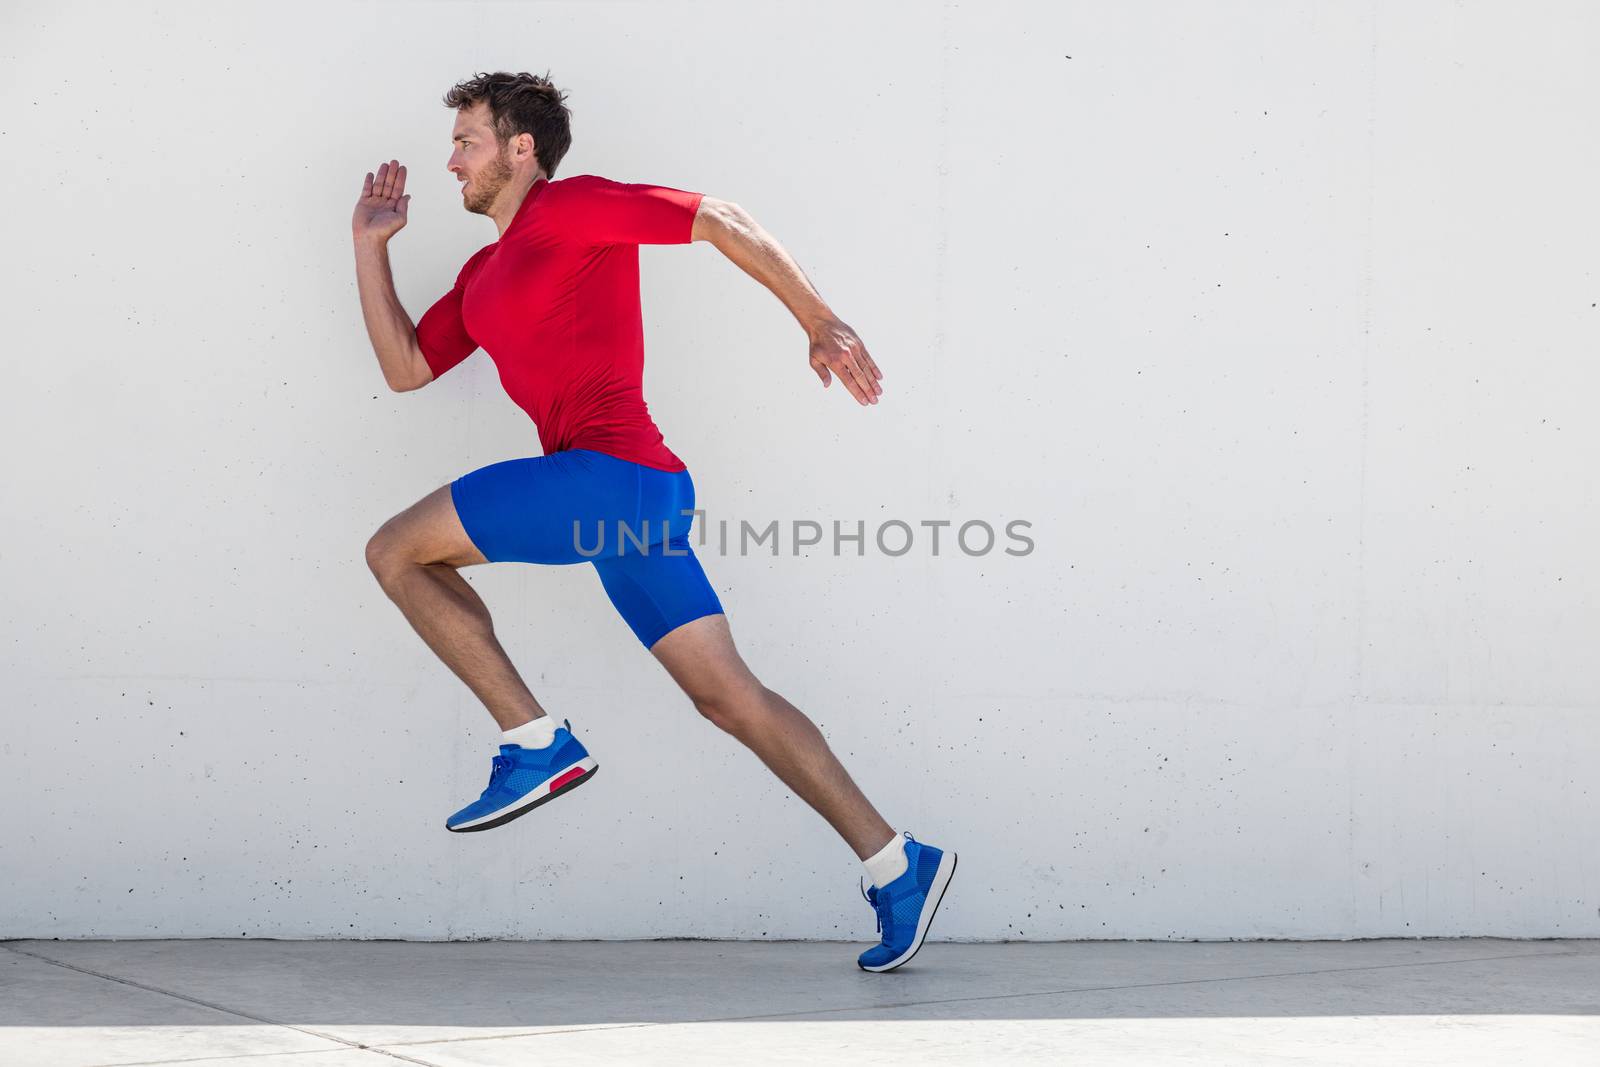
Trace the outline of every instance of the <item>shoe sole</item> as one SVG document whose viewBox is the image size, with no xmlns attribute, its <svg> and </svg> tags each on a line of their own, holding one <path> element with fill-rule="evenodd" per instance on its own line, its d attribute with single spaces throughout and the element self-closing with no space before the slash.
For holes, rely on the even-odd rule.
<svg viewBox="0 0 1600 1067">
<path fill-rule="evenodd" d="M 876 973 L 888 972 L 905 964 L 920 950 L 932 921 L 955 870 L 957 858 L 955 852 L 945 851 L 930 887 L 928 898 L 920 915 L 916 936 L 906 952 L 888 963 L 876 966 L 869 966 L 858 963 L 861 969 Z"/>
<path fill-rule="evenodd" d="M 550 783 L 558 783 L 551 789 L 547 783 L 542 794 L 530 794 L 532 799 L 525 798 L 514 807 L 489 816 L 479 817 L 483 820 L 455 826 L 447 826 L 448 831 L 460 833 L 481 831 L 501 826 L 531 811 L 535 808 L 568 792 L 592 778 L 598 769 L 594 757 L 587 757 L 551 777 Z"/>
</svg>

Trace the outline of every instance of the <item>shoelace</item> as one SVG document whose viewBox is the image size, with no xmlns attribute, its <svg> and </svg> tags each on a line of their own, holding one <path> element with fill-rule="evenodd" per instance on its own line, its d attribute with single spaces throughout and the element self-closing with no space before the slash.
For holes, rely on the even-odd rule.
<svg viewBox="0 0 1600 1067">
<path fill-rule="evenodd" d="M 887 930 L 887 920 L 892 918 L 891 906 L 887 896 L 881 893 L 877 886 L 866 888 L 862 893 L 863 899 L 873 906 L 877 922 L 877 932 L 884 934 Z M 858 890 L 864 883 L 864 879 L 858 878 Z"/>
<path fill-rule="evenodd" d="M 512 768 L 512 761 L 507 755 L 497 755 L 492 758 L 493 766 L 489 783 L 481 795 L 486 798 L 496 787 L 500 781 Z"/>
</svg>

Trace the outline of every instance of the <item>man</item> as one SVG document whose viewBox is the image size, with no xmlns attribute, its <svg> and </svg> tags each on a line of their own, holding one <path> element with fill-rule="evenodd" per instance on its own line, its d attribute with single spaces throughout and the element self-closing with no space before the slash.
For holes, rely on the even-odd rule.
<svg viewBox="0 0 1600 1067">
<path fill-rule="evenodd" d="M 618 612 L 706 718 L 741 741 L 835 828 L 864 864 L 883 940 L 857 959 L 866 971 L 888 971 L 905 963 L 920 947 L 956 864 L 956 856 L 895 832 L 856 786 L 811 720 L 754 676 L 736 650 L 725 614 L 688 542 L 695 490 L 686 465 L 667 448 L 641 396 L 643 350 L 637 245 L 707 241 L 778 296 L 808 332 L 810 364 L 826 387 L 836 375 L 860 405 L 877 404 L 882 375 L 855 332 L 833 314 L 785 250 L 735 203 L 663 186 L 621 183 L 595 176 L 553 177 L 571 142 L 565 96 L 544 77 L 503 73 L 479 75 L 450 89 L 443 102 L 456 112 L 448 169 L 461 181 L 464 208 L 494 220 L 500 238 L 468 258 L 451 289 L 414 325 L 394 294 L 386 242 L 407 223 L 406 169 L 393 160 L 366 175 L 353 219 L 359 290 L 366 325 L 386 381 L 396 392 L 421 388 L 482 346 L 495 362 L 505 389 L 536 424 L 545 455 L 496 463 L 459 477 L 386 522 L 367 544 L 367 561 L 382 586 L 426 643 L 481 700 L 504 733 L 484 794 L 447 820 L 447 829 L 465 833 L 500 826 L 589 780 L 597 766 L 566 720 L 559 728 L 530 692 L 495 638 L 489 612 L 457 569 L 487 562 L 592 563 Z"/>
</svg>

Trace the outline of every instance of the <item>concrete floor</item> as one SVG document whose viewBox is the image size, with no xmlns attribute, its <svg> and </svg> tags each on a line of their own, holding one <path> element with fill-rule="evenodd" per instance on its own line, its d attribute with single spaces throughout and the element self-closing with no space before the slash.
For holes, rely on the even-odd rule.
<svg viewBox="0 0 1600 1067">
<path fill-rule="evenodd" d="M 825 942 L 647 942 L 15 941 L 0 943 L 0 1063 L 10 1067 L 176 1063 L 241 1067 L 377 1067 L 398 1062 L 435 1065 L 694 1064 L 725 1065 L 865 1063 L 1194 1064 L 1594 1064 L 1600 1063 L 1600 941 L 1463 940 L 1334 942 L 927 944 L 910 965 L 884 976 L 860 972 L 853 959 L 865 945 Z"/>
</svg>

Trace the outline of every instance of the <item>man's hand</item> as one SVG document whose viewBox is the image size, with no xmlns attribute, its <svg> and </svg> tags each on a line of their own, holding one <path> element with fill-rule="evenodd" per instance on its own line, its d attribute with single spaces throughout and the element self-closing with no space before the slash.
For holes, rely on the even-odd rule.
<svg viewBox="0 0 1600 1067">
<path fill-rule="evenodd" d="M 409 195 L 404 193 L 406 168 L 395 161 L 379 165 L 376 177 L 370 172 L 366 175 L 361 195 L 355 208 L 352 223 L 354 236 L 358 241 L 364 239 L 385 242 L 406 225 Z"/>
<path fill-rule="evenodd" d="M 883 375 L 868 353 L 862 341 L 850 326 L 836 319 L 828 319 L 810 330 L 810 363 L 826 388 L 831 382 L 830 371 L 839 378 L 854 397 L 863 405 L 876 404 L 882 392 L 880 381 Z"/>
</svg>

